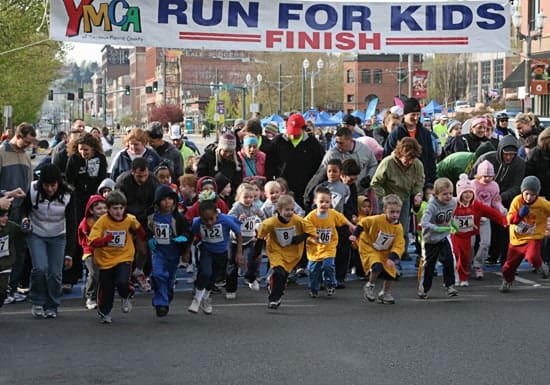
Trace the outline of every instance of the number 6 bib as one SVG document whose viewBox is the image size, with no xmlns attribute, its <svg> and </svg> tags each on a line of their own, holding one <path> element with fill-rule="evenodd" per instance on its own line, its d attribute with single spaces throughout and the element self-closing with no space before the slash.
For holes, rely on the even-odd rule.
<svg viewBox="0 0 550 385">
<path fill-rule="evenodd" d="M 113 237 L 113 239 L 109 242 L 108 246 L 115 247 L 120 247 L 118 248 L 124 247 L 126 239 L 126 231 L 109 231 L 106 233 L 111 233 Z"/>
</svg>

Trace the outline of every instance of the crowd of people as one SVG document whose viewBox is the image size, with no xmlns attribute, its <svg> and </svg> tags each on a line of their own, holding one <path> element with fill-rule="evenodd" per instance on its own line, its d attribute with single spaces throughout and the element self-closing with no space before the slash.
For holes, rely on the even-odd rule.
<svg viewBox="0 0 550 385">
<path fill-rule="evenodd" d="M 134 290 L 153 291 L 152 304 L 158 317 L 169 314 L 178 266 L 195 273 L 193 299 L 187 310 L 212 314 L 212 292 L 223 291 L 227 301 L 237 299 L 239 272 L 252 291 L 260 291 L 262 257 L 267 256 L 269 269 L 268 308 L 278 309 L 288 280 L 295 275 L 308 277 L 309 296 L 316 299 L 322 292 L 331 297 L 346 286 L 346 278 L 351 271 L 366 280 L 362 294 L 367 301 L 393 305 L 392 285 L 399 277 L 402 260 L 411 260 L 409 243 L 414 239 L 417 257 L 419 298 L 428 299 L 438 260 L 443 266 L 443 279 L 447 295 L 453 297 L 473 279 L 483 279 L 485 264 L 502 264 L 502 293 L 510 290 L 518 267 L 524 258 L 546 278 L 549 274 L 550 234 L 550 128 L 542 130 L 533 114 L 519 114 L 515 120 L 515 131 L 509 128 L 507 114 L 476 116 L 462 123 L 442 115 L 433 121 L 422 115 L 419 101 L 409 97 L 402 107 L 387 109 L 379 123 L 375 116 L 364 123 L 348 114 L 334 132 L 324 132 L 299 114 L 291 114 L 282 128 L 272 121 L 263 126 L 259 119 L 239 120 L 201 153 L 184 135 L 179 124 L 166 127 L 153 121 L 147 129 L 133 128 L 122 138 L 123 149 L 112 155 L 113 139 L 107 130 L 92 129 L 88 134 L 81 119 L 75 120 L 69 133 L 58 135 L 50 154 L 34 169 L 24 149 L 34 144 L 36 133 L 32 125 L 21 123 L 0 147 L 0 305 L 26 300 L 20 288 L 28 286 L 32 315 L 37 318 L 56 318 L 64 290 L 69 291 L 80 280 L 85 279 L 85 307 L 97 310 L 101 323 L 112 323 L 115 290 L 121 298 L 121 312 L 131 312 Z M 384 281 L 377 292 L 377 280 Z"/>
</svg>

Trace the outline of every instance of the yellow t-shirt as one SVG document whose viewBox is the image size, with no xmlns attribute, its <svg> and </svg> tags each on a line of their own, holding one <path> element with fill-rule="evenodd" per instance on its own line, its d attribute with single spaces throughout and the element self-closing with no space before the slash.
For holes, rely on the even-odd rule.
<svg viewBox="0 0 550 385">
<path fill-rule="evenodd" d="M 320 218 L 317 214 L 317 210 L 312 211 L 304 218 L 307 220 L 314 226 L 317 232 L 317 238 L 308 238 L 306 242 L 306 248 L 308 260 L 313 261 L 321 261 L 327 258 L 335 257 L 338 243 L 338 236 L 337 227 L 346 225 L 347 221 L 344 215 L 333 209 L 329 209 L 326 218 Z"/>
<path fill-rule="evenodd" d="M 543 197 L 539 196 L 533 204 L 529 205 L 529 214 L 525 217 L 517 224 L 510 224 L 509 232 L 510 236 L 510 244 L 514 246 L 522 245 L 526 243 L 530 240 L 538 240 L 544 238 L 547 225 L 547 218 L 550 217 L 550 202 Z M 521 194 L 513 198 L 507 217 L 508 221 L 510 221 L 511 217 L 520 210 L 521 206 L 525 204 Z"/>
<path fill-rule="evenodd" d="M 103 214 L 93 226 L 88 237 L 90 245 L 96 239 L 104 237 L 108 233 L 113 233 L 113 239 L 106 247 L 99 247 L 94 249 L 94 263 L 101 269 L 109 269 L 121 263 L 134 261 L 135 248 L 133 240 L 133 233 L 142 226 L 133 214 L 127 214 L 122 221 L 115 221 L 107 214 Z"/>
<path fill-rule="evenodd" d="M 276 215 L 263 221 L 258 231 L 257 237 L 261 239 L 266 239 L 266 250 L 271 268 L 282 267 L 286 272 L 290 272 L 300 260 L 304 249 L 304 243 L 294 244 L 291 243 L 292 237 L 306 233 L 316 237 L 316 231 L 312 224 L 295 214 L 287 224 L 280 221 Z"/>
<path fill-rule="evenodd" d="M 402 226 L 400 223 L 392 224 L 388 222 L 385 214 L 366 217 L 358 223 L 363 229 L 358 240 L 360 258 L 365 272 L 368 272 L 373 264 L 377 262 L 381 263 L 388 274 L 395 278 L 396 276 L 396 270 L 394 266 L 391 270 L 386 266 L 386 262 L 390 254 L 394 251 L 400 258 L 405 249 L 405 245 Z"/>
</svg>

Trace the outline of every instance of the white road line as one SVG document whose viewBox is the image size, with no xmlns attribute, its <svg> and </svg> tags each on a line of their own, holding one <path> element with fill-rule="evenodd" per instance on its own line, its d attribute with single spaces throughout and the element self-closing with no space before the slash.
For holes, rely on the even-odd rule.
<svg viewBox="0 0 550 385">
<path fill-rule="evenodd" d="M 540 284 L 538 282 L 526 279 L 516 275 L 515 280 L 515 281 L 528 285 L 536 286 L 534 285 L 540 286 Z M 501 276 L 502 276 L 502 273 L 500 272 L 495 272 L 496 275 Z"/>
</svg>

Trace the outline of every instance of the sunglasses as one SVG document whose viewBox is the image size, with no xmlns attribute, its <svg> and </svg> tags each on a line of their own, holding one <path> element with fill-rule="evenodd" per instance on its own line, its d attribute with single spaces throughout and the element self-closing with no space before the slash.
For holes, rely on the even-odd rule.
<svg viewBox="0 0 550 385">
<path fill-rule="evenodd" d="M 499 119 L 499 121 L 503 122 L 507 122 L 510 120 L 506 119 Z"/>
</svg>

